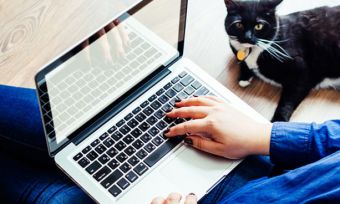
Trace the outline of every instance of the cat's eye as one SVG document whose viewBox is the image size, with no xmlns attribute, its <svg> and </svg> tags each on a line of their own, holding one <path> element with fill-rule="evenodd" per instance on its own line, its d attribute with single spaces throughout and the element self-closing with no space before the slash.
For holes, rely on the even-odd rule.
<svg viewBox="0 0 340 204">
<path fill-rule="evenodd" d="M 264 25 L 262 23 L 258 23 L 260 24 L 255 25 L 255 30 L 259 31 L 263 29 Z"/>
<path fill-rule="evenodd" d="M 243 29 L 243 24 L 239 22 L 238 22 L 235 24 L 238 29 Z"/>
</svg>

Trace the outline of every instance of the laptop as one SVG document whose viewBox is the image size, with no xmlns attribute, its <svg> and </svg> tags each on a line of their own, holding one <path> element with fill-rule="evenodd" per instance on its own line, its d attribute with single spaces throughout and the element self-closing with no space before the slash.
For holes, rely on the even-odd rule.
<svg viewBox="0 0 340 204">
<path fill-rule="evenodd" d="M 174 107 L 176 99 L 184 99 L 194 96 L 215 95 L 260 121 L 267 121 L 213 78 L 191 61 L 183 57 L 185 29 L 187 12 L 187 0 L 144 0 L 133 5 L 100 27 L 90 35 L 45 65 L 36 75 L 35 79 L 47 144 L 50 156 L 54 159 L 58 167 L 98 203 L 148 203 L 156 196 L 165 196 L 171 192 L 178 192 L 184 195 L 194 192 L 200 199 L 206 194 L 240 163 L 204 153 L 187 146 L 183 142 L 184 135 L 169 139 L 162 134 L 166 129 L 191 119 L 178 118 L 174 119 L 166 117 L 165 113 Z"/>
</svg>

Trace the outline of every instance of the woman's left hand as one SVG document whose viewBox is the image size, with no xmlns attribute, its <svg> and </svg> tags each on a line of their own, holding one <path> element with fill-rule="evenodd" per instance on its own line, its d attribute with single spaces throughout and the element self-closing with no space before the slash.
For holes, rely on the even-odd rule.
<svg viewBox="0 0 340 204">
<path fill-rule="evenodd" d="M 172 193 L 166 198 L 158 197 L 154 198 L 151 202 L 151 204 L 179 204 L 183 196 L 178 193 Z M 185 204 L 197 204 L 197 198 L 194 194 L 190 193 L 190 194 L 186 196 L 184 203 Z"/>
</svg>

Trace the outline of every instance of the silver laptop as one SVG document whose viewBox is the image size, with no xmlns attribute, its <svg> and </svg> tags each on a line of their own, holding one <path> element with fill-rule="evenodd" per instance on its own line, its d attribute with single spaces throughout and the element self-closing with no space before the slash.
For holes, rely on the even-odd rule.
<svg viewBox="0 0 340 204">
<path fill-rule="evenodd" d="M 187 0 L 145 0 L 135 5 L 96 30 L 93 34 L 47 64 L 36 76 L 36 84 L 49 152 L 58 166 L 63 171 L 98 203 L 149 203 L 153 197 L 161 195 L 165 196 L 171 192 L 179 192 L 185 195 L 193 191 L 200 199 L 206 194 L 240 162 L 215 157 L 186 146 L 182 141 L 184 136 L 171 139 L 163 137 L 163 131 L 170 127 L 188 120 L 181 118 L 174 119 L 165 117 L 165 113 L 173 108 L 176 99 L 190 98 L 194 95 L 216 95 L 257 119 L 265 121 L 262 117 L 192 62 L 183 57 L 184 39 L 187 5 Z"/>
</svg>

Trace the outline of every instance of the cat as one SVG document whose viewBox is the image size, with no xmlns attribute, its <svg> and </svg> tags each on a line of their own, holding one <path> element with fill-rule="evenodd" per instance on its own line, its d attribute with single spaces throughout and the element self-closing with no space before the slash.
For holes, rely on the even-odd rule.
<svg viewBox="0 0 340 204">
<path fill-rule="evenodd" d="M 225 20 L 225 28 L 230 40 L 230 45 L 240 64 L 240 68 L 239 85 L 244 87 L 249 85 L 254 76 L 272 84 L 277 85 L 282 87 L 282 92 L 280 100 L 273 117 L 271 121 L 289 121 L 292 114 L 297 107 L 313 88 L 318 87 L 325 87 L 321 82 L 326 79 L 329 81 L 340 82 L 340 6 L 334 7 L 321 7 L 310 10 L 298 12 L 283 16 L 276 15 L 276 8 L 283 0 L 225 0 L 228 14 Z"/>
</svg>

